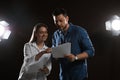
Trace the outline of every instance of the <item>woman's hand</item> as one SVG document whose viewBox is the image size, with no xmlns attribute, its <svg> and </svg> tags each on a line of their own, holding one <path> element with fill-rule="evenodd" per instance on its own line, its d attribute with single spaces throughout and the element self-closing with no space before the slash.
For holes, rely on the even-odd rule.
<svg viewBox="0 0 120 80">
<path fill-rule="evenodd" d="M 51 53 L 52 49 L 53 48 L 47 48 L 47 49 L 38 53 L 35 57 L 36 62 L 38 60 L 39 60 L 40 57 L 44 54 L 46 54 Z"/>
<path fill-rule="evenodd" d="M 39 70 L 41 71 L 45 74 L 48 74 L 49 73 L 49 69 L 45 66 L 41 69 Z"/>
<path fill-rule="evenodd" d="M 52 48 L 48 48 L 43 52 L 46 53 L 51 53 L 52 52 Z"/>
</svg>

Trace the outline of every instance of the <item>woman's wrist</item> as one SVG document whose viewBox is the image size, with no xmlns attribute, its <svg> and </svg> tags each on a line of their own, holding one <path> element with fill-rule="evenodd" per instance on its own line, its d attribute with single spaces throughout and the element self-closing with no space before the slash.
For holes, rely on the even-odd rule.
<svg viewBox="0 0 120 80">
<path fill-rule="evenodd" d="M 41 51 L 41 54 L 45 54 L 46 52 L 45 51 Z"/>
</svg>

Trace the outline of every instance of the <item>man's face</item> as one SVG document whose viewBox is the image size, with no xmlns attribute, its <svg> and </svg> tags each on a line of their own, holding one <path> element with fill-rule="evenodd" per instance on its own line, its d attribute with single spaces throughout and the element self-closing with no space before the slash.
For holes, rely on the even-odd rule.
<svg viewBox="0 0 120 80">
<path fill-rule="evenodd" d="M 62 30 L 65 30 L 68 24 L 68 20 L 69 20 L 68 16 L 63 16 L 65 15 L 61 14 L 57 16 L 53 16 L 54 22 L 57 27 Z"/>
</svg>

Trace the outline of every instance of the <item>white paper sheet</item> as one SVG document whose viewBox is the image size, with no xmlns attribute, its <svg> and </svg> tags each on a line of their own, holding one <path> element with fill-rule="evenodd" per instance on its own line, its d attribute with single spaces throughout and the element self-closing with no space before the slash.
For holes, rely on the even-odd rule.
<svg viewBox="0 0 120 80">
<path fill-rule="evenodd" d="M 45 66 L 49 58 L 47 57 L 51 55 L 52 54 L 44 54 L 44 56 L 43 54 L 39 60 L 32 63 L 28 66 L 28 71 L 26 71 L 30 73 L 37 72 L 38 72 L 41 67 L 41 70 L 44 66 L 44 64 Z"/>
<path fill-rule="evenodd" d="M 71 43 L 65 43 L 60 45 L 56 47 L 53 47 L 52 50 L 52 54 L 54 58 L 63 58 L 65 54 L 70 54 L 71 52 Z"/>
</svg>

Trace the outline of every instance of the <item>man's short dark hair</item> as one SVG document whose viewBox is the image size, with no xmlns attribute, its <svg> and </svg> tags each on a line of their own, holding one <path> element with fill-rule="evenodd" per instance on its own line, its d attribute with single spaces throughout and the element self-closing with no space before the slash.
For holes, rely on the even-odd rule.
<svg viewBox="0 0 120 80">
<path fill-rule="evenodd" d="M 62 15 L 67 16 L 67 11 L 63 8 L 57 8 L 53 11 L 52 15 L 55 16 L 57 16 L 61 14 L 64 14 Z"/>
</svg>

